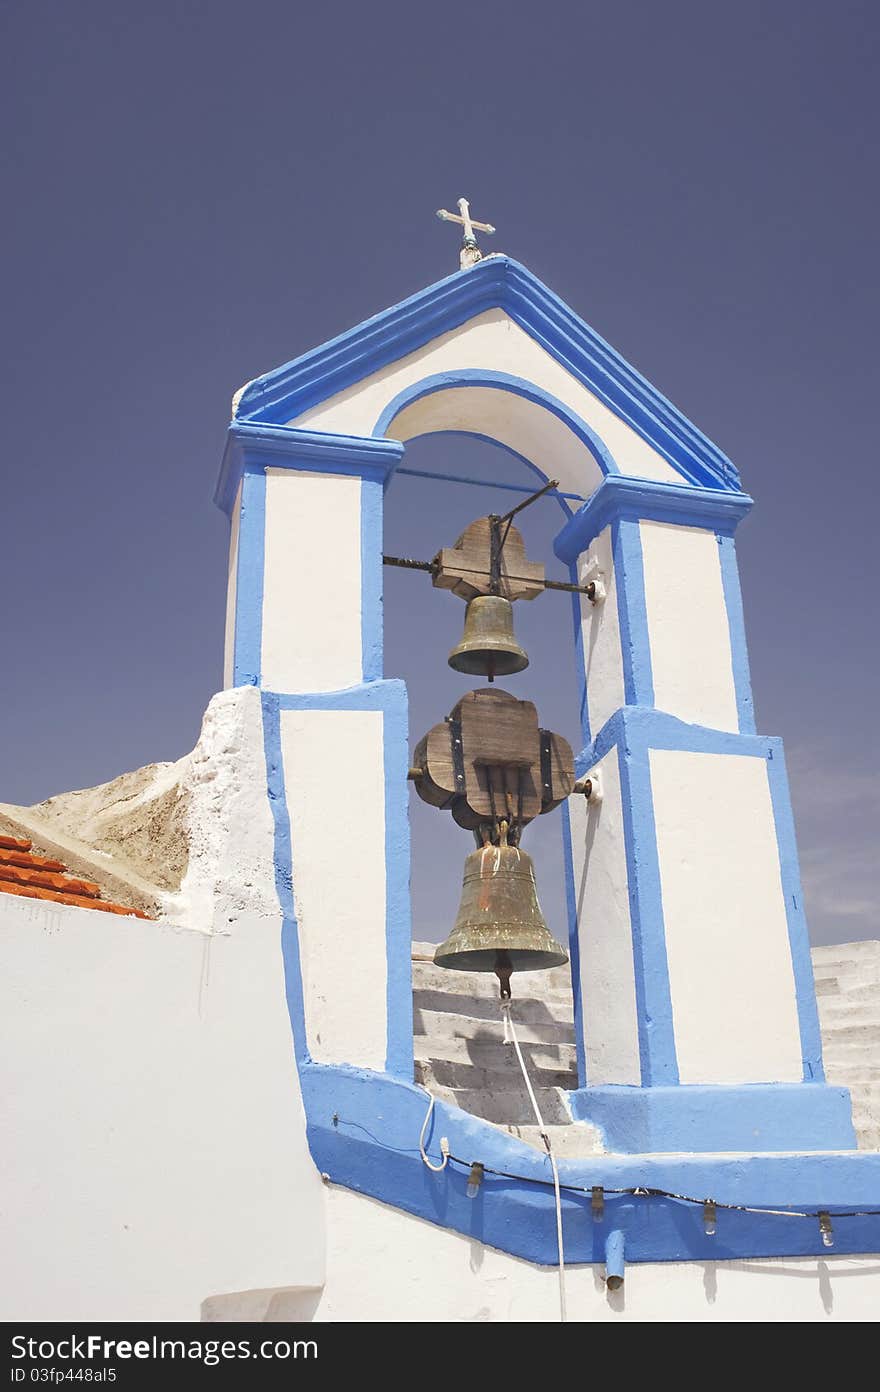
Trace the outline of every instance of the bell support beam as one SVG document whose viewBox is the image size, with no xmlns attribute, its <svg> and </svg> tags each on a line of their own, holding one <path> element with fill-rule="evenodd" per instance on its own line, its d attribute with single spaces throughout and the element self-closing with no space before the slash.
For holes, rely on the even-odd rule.
<svg viewBox="0 0 880 1392">
<path fill-rule="evenodd" d="M 411 1081 L 413 1065 L 407 792 L 407 700 L 403 682 L 382 680 L 382 499 L 384 483 L 404 452 L 398 443 L 235 422 L 230 429 L 216 500 L 232 521 L 227 632 L 226 683 L 261 687 L 269 800 L 275 823 L 276 886 L 282 911 L 286 986 L 298 1062 L 361 1067 Z"/>
<path fill-rule="evenodd" d="M 851 1148 L 854 1142 L 848 1093 L 824 1084 L 819 1030 L 791 809 L 781 741 L 755 734 L 733 532 L 752 504 L 747 495 L 610 476 L 557 538 L 556 551 L 578 581 L 600 574 L 607 592 L 603 604 L 575 601 L 584 669 L 583 706 L 586 747 L 577 761 L 577 774 L 600 773 L 602 801 L 568 800 L 568 892 L 580 1078 L 573 1114 L 603 1126 L 609 1146 L 624 1150 L 755 1150 Z"/>
</svg>

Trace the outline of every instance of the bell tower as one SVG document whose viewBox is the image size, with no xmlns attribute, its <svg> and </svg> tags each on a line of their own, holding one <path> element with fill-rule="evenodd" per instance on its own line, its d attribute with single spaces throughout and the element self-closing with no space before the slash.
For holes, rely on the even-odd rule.
<svg viewBox="0 0 880 1392">
<path fill-rule="evenodd" d="M 382 669 L 382 502 L 409 440 L 448 429 L 487 437 L 531 464 L 545 485 L 587 500 L 571 505 L 555 544 L 574 604 L 584 746 L 570 761 L 557 741 L 544 805 L 564 804 L 569 941 L 546 947 L 570 955 L 580 1084 L 568 1097 L 572 1116 L 602 1130 L 605 1161 L 566 1161 L 574 1187 L 662 1176 L 665 1190 L 778 1198 L 791 1176 L 829 1175 L 827 1154 L 855 1148 L 848 1091 L 826 1085 L 782 742 L 755 731 L 734 535 L 752 505 L 730 460 L 521 264 L 501 255 L 480 256 L 466 205 L 463 269 L 317 349 L 249 383 L 238 395 L 216 498 L 231 520 L 226 682 L 260 688 L 289 1004 L 313 1157 L 333 1181 L 465 1233 L 474 1218 L 463 1188 L 447 1173 L 441 1212 L 415 1148 L 426 1096 L 412 1081 L 408 800 L 411 786 L 477 834 L 478 850 L 514 848 L 519 830 L 491 801 L 538 795 L 547 743 L 538 718 L 510 708 L 504 718 L 522 726 L 515 758 L 478 754 L 456 767 L 449 725 L 498 722 L 505 697 L 492 680 L 516 669 L 522 654 L 503 606 L 541 592 L 541 559 L 516 553 L 518 595 L 505 594 L 492 518 L 436 555 L 433 580 L 467 604 L 465 632 L 449 662 L 488 680 L 421 742 L 409 740 L 405 684 Z M 523 1182 L 485 1213 L 484 1241 L 535 1260 L 554 1260 L 550 1245 L 528 1225 L 541 1158 L 479 1120 L 439 1103 L 431 1138 Z M 627 1249 L 645 1261 L 683 1254 L 671 1229 L 662 1240 L 636 1216 Z M 766 1246 L 752 1233 L 731 1256 L 794 1250 L 778 1235 Z M 465 932 L 437 958 L 480 948 L 472 914 Z M 594 1260 L 594 1233 L 579 1236 L 580 1260 Z"/>
</svg>

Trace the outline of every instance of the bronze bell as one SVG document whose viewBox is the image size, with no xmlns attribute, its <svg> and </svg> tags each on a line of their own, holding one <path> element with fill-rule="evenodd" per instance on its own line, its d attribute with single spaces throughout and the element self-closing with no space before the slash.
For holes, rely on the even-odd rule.
<svg viewBox="0 0 880 1392">
<path fill-rule="evenodd" d="M 505 676 L 525 669 L 529 663 L 528 655 L 514 638 L 512 604 L 508 599 L 495 595 L 477 595 L 467 603 L 464 633 L 461 641 L 449 654 L 448 662 L 453 669 L 467 674 L 487 676 L 491 682 L 496 675 Z"/>
<path fill-rule="evenodd" d="M 538 902 L 532 858 L 525 852 L 506 843 L 506 836 L 502 836 L 502 845 L 487 844 L 468 855 L 465 864 L 461 901 L 455 924 L 447 940 L 435 950 L 434 964 L 449 969 L 497 973 L 501 982 L 502 996 L 509 996 L 509 976 L 513 970 L 527 971 L 545 969 L 568 962 L 568 954 L 549 932 Z"/>
</svg>

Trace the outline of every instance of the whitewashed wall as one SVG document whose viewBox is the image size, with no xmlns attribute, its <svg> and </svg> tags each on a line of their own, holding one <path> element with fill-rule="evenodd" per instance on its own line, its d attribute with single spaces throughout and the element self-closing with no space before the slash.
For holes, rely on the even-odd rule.
<svg viewBox="0 0 880 1392">
<path fill-rule="evenodd" d="M 650 761 L 669 979 L 681 1083 L 801 1082 L 803 1066 L 792 961 L 766 761 L 762 758 L 651 750 Z"/>
<path fill-rule="evenodd" d="M 386 846 L 384 808 L 384 719 L 382 711 L 332 710 L 293 710 L 281 712 L 281 738 L 293 850 L 293 873 L 309 1054 L 318 1062 L 351 1064 L 384 1070 L 387 1045 Z M 353 820 L 345 808 L 369 809 L 369 814 Z"/>
<path fill-rule="evenodd" d="M 719 546 L 712 530 L 642 521 L 640 528 L 655 707 L 683 720 L 721 730 L 738 732 L 739 726 L 727 611 L 723 590 Z"/>
<path fill-rule="evenodd" d="M 245 919 L 227 936 L 178 930 L 171 926 L 0 896 L 4 984 L 2 1023 L 4 1074 L 2 1249 L 2 1309 L 5 1320 L 198 1320 L 202 1302 L 217 1293 L 270 1287 L 320 1285 L 324 1276 L 324 1193 L 307 1148 L 281 975 L 278 921 Z"/>
<path fill-rule="evenodd" d="M 606 722 L 625 702 L 625 695 L 618 610 L 618 597 L 610 527 L 606 527 L 578 559 L 578 582 L 584 584 L 600 575 L 606 591 L 606 597 L 602 602 L 594 604 L 585 596 L 579 597 L 583 659 L 585 672 L 590 730 L 595 737 Z"/>
<path fill-rule="evenodd" d="M 328 1282 L 319 1299 L 307 1298 L 315 1321 L 473 1322 L 555 1322 L 559 1319 L 558 1278 L 555 1268 L 540 1268 L 345 1190 L 328 1187 Z M 627 1265 L 624 1289 L 609 1295 L 600 1266 L 584 1265 L 567 1270 L 568 1319 L 573 1322 L 806 1322 L 874 1320 L 880 1303 L 880 1260 L 876 1257 L 838 1257 Z"/>
</svg>

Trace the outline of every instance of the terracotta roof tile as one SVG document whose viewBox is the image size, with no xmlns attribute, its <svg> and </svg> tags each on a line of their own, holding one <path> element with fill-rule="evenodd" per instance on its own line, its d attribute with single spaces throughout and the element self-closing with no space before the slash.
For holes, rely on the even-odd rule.
<svg viewBox="0 0 880 1392">
<path fill-rule="evenodd" d="M 40 856 L 30 851 L 5 849 L 0 846 L 0 865 L 11 865 L 34 869 L 64 872 L 66 867 L 61 861 Z"/>
<path fill-rule="evenodd" d="M 34 854 L 31 840 L 0 835 L 0 892 L 145 919 L 150 916 L 135 908 L 123 906 L 100 898 L 100 885 L 67 873 L 62 862 Z"/>
<path fill-rule="evenodd" d="M 0 847 L 12 850 L 31 851 L 32 841 L 5 835 L 0 835 Z"/>
</svg>

